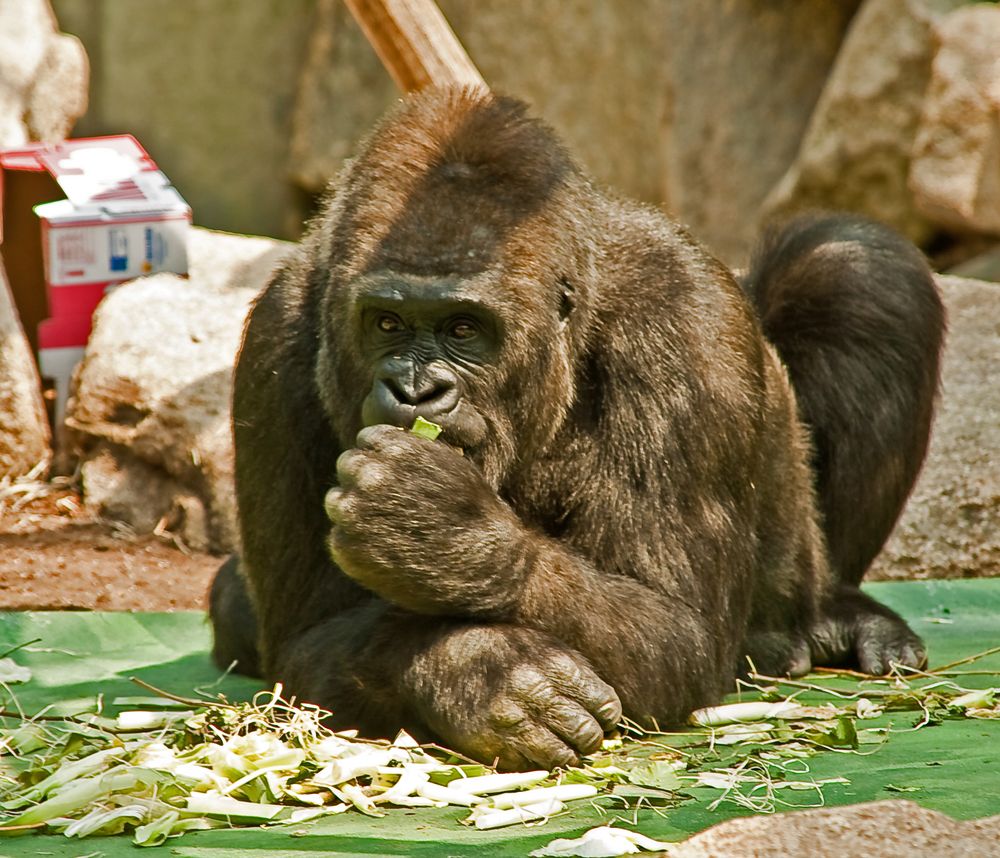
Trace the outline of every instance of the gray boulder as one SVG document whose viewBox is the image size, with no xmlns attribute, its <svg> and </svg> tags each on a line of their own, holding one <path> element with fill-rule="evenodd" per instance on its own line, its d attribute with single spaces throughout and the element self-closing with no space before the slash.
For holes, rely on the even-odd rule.
<svg viewBox="0 0 1000 858">
<path fill-rule="evenodd" d="M 635 141 L 639 147 L 662 146 L 666 156 L 664 201 L 667 208 L 730 265 L 743 264 L 759 228 L 762 204 L 794 158 L 835 60 L 858 3 L 809 0 L 787 3 L 762 3 L 715 0 L 708 2 L 669 2 L 664 4 L 662 38 L 655 61 L 667 65 L 669 96 L 662 116 L 663 142 L 651 137 Z M 645 85 L 639 89 L 640 104 L 648 106 L 649 92 Z M 603 142 L 610 149 L 612 145 L 605 134 Z"/>
<path fill-rule="evenodd" d="M 1000 234 L 1000 61 L 997 54 L 1000 41 L 1000 6 L 981 3 L 962 8 L 942 18 L 933 29 L 939 46 L 934 59 L 931 78 L 914 146 L 910 180 L 916 206 L 923 215 L 936 223 L 962 232 L 975 231 Z"/>
<path fill-rule="evenodd" d="M 1000 284 L 952 277 L 938 277 L 949 316 L 949 327 L 942 373 L 942 393 L 925 466 L 897 528 L 871 570 L 869 578 L 925 578 L 1000 575 L 1000 345 Z"/>
<path fill-rule="evenodd" d="M 863 213 L 894 226 L 918 243 L 927 238 L 932 228 L 924 215 L 916 209 L 908 183 L 911 153 L 930 76 L 934 47 L 931 29 L 937 16 L 959 5 L 964 0 L 866 0 L 854 19 L 790 168 L 770 193 L 764 205 L 764 219 L 782 218 L 808 208 L 842 209 Z"/>
<path fill-rule="evenodd" d="M 48 0 L 0 0 L 0 148 L 16 147 L 30 140 L 54 141 L 65 137 L 86 106 L 88 70 L 85 53 L 78 39 L 58 33 Z M 36 365 L 17 312 L 0 259 L 0 477 L 19 477 L 50 456 L 50 434 Z"/>
<path fill-rule="evenodd" d="M 22 476 L 39 463 L 49 459 L 49 426 L 42 399 L 40 381 L 36 365 L 19 319 L 0 259 L 0 479 Z"/>
<path fill-rule="evenodd" d="M 238 236 L 193 229 L 189 243 L 190 278 L 160 274 L 122 284 L 103 300 L 95 315 L 94 328 L 68 405 L 66 423 L 69 437 L 80 459 L 85 503 L 92 512 L 130 524 L 137 532 L 169 531 L 191 548 L 224 552 L 236 546 L 230 411 L 231 375 L 248 307 L 290 245 L 268 239 Z"/>
<path fill-rule="evenodd" d="M 31 140 L 54 141 L 65 138 L 76 120 L 85 112 L 87 104 L 88 64 L 82 44 L 74 37 L 57 32 L 57 24 L 48 0 L 0 0 L 0 146 L 16 146 Z"/>
</svg>

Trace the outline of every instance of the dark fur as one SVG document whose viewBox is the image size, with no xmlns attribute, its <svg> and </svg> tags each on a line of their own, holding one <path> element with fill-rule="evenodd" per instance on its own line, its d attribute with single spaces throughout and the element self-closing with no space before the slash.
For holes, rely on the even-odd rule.
<svg viewBox="0 0 1000 858">
<path fill-rule="evenodd" d="M 941 313 L 924 265 L 906 243 L 875 226 L 843 219 L 798 223 L 772 241 L 748 280 L 766 327 L 788 364 L 820 454 L 818 476 L 785 367 L 763 334 L 757 314 L 729 272 L 677 226 L 657 212 L 595 192 L 552 134 L 516 101 L 473 92 L 427 92 L 411 98 L 378 127 L 342 175 L 323 214 L 253 308 L 236 371 L 234 417 L 243 573 L 256 608 L 261 669 L 291 692 L 333 709 L 335 722 L 385 734 L 404 726 L 509 767 L 562 764 L 593 749 L 621 712 L 644 723 L 675 721 L 726 693 L 745 654 L 763 670 L 801 672 L 817 661 L 859 659 L 863 667 L 921 662 L 920 642 L 898 617 L 856 591 L 857 581 L 894 522 L 923 456 L 935 387 Z M 380 283 L 397 283 L 417 296 L 444 297 L 463 289 L 501 322 L 496 359 L 449 366 L 438 351 L 408 355 L 406 386 L 430 364 L 447 367 L 470 421 L 442 419 L 445 440 L 466 448 L 465 454 L 385 426 L 362 430 L 365 399 L 383 382 L 361 335 L 358 302 Z M 212 595 L 217 661 L 254 661 L 245 644 L 252 617 L 234 593 L 242 582 L 227 565 Z M 845 513 L 864 523 L 863 548 L 851 545 Z M 832 345 L 844 353 L 815 369 L 816 354 Z M 836 562 L 836 578 L 829 570 L 821 509 Z"/>
</svg>

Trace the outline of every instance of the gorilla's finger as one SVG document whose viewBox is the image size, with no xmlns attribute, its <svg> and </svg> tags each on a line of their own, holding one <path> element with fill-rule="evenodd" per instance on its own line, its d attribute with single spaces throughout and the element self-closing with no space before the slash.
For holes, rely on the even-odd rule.
<svg viewBox="0 0 1000 858">
<path fill-rule="evenodd" d="M 344 569 L 344 562 L 349 555 L 353 541 L 349 534 L 341 526 L 335 526 L 330 533 L 327 542 L 327 546 L 335 562 Z"/>
<path fill-rule="evenodd" d="M 324 507 L 327 517 L 335 524 L 339 523 L 343 520 L 344 514 L 343 506 L 346 502 L 346 493 L 341 487 L 333 487 L 327 493 L 324 498 Z"/>
<path fill-rule="evenodd" d="M 533 722 L 528 722 L 522 732 L 509 742 L 510 748 L 529 762 L 527 768 L 539 767 L 549 769 L 572 766 L 579 763 L 579 756 L 573 749 L 546 727 Z"/>
<path fill-rule="evenodd" d="M 398 427 L 385 424 L 376 424 L 362 429 L 356 437 L 356 444 L 359 449 L 366 449 L 379 450 L 393 444 L 405 443 L 407 434 Z"/>
<path fill-rule="evenodd" d="M 338 488 L 333 488 L 327 494 L 324 501 L 324 506 L 327 516 L 332 524 L 346 532 L 356 533 L 360 522 L 359 507 L 359 499 L 355 493 Z"/>
<path fill-rule="evenodd" d="M 561 694 L 579 704 L 594 717 L 605 731 L 612 730 L 622 718 L 622 707 L 616 691 L 591 671 L 582 669 L 574 663 L 571 669 L 560 671 L 560 678 L 554 682 Z"/>
<path fill-rule="evenodd" d="M 598 722 L 605 731 L 609 731 L 614 730 L 621 721 L 623 717 L 622 705 L 616 692 L 611 688 L 611 699 L 606 699 L 591 710 Z"/>
<path fill-rule="evenodd" d="M 912 644 L 908 644 L 903 650 L 900 661 L 904 665 L 918 669 L 924 669 L 927 665 L 927 655 L 926 650 L 922 645 Z"/>
<path fill-rule="evenodd" d="M 885 676 L 888 672 L 888 664 L 881 650 L 877 646 L 871 645 L 859 647 L 857 654 L 858 667 L 860 672 L 873 676 Z"/>
<path fill-rule="evenodd" d="M 363 465 L 368 461 L 369 457 L 365 452 L 357 449 L 350 449 L 341 454 L 337 459 L 336 464 L 337 481 L 342 488 L 352 488 L 356 483 L 358 474 Z"/>
<path fill-rule="evenodd" d="M 506 742 L 495 756 L 472 753 L 472 756 L 487 764 L 494 764 L 499 771 L 527 771 L 535 768 L 536 764 L 532 763 L 518 750 Z"/>
<path fill-rule="evenodd" d="M 787 669 L 788 676 L 797 677 L 805 675 L 812 669 L 812 661 L 809 646 L 805 640 L 799 640 L 794 643 Z"/>
<path fill-rule="evenodd" d="M 580 705 L 566 698 L 549 708 L 545 715 L 545 723 L 552 732 L 580 754 L 589 754 L 598 750 L 604 738 L 604 730 L 595 718 Z"/>
<path fill-rule="evenodd" d="M 895 664 L 911 667 L 920 667 L 925 661 L 926 655 L 923 643 L 900 618 L 877 615 L 863 617 L 858 626 L 856 652 L 858 661 L 862 671 L 877 675 L 887 675 Z"/>
</svg>

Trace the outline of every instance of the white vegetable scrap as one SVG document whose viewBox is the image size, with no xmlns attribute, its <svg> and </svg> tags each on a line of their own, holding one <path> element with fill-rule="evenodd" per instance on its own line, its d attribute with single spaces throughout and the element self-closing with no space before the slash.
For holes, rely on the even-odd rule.
<svg viewBox="0 0 1000 858">
<path fill-rule="evenodd" d="M 280 700 L 280 685 L 270 694 L 260 695 L 252 704 L 208 706 L 198 711 L 127 710 L 114 718 L 89 719 L 86 728 L 74 722 L 42 728 L 32 724 L 0 734 L 5 748 L 40 751 L 22 781 L 0 792 L 0 829 L 29 826 L 74 837 L 114 834 L 130 830 L 137 845 L 154 846 L 193 828 L 293 823 L 354 809 L 373 817 L 385 816 L 387 807 L 460 807 L 473 809 L 467 822 L 483 830 L 544 819 L 563 810 L 564 802 L 596 796 L 598 788 L 587 783 L 537 787 L 552 775 L 546 771 L 498 774 L 481 765 L 462 766 L 436 758 L 403 731 L 392 742 L 357 740 L 355 731 L 333 733 L 321 725 L 328 713 L 315 707 L 297 707 Z"/>
<path fill-rule="evenodd" d="M 521 806 L 514 806 L 507 809 L 496 808 L 487 804 L 477 805 L 465 822 L 473 825 L 479 830 L 490 830 L 520 823 L 528 823 L 540 820 L 544 820 L 564 810 L 564 804 L 558 800 L 550 798 L 537 803 Z"/>
<path fill-rule="evenodd" d="M 715 727 L 730 724 L 763 721 L 780 717 L 784 713 L 792 712 L 801 708 L 799 704 L 789 700 L 772 703 L 766 702 L 757 702 L 737 703 L 704 708 L 692 713 L 689 720 L 694 726 Z"/>
<path fill-rule="evenodd" d="M 598 794 L 598 788 L 589 784 L 562 784 L 556 786 L 502 793 L 483 798 L 464 822 L 482 830 L 487 830 L 545 819 L 564 810 L 564 802 L 594 797 Z M 515 775 L 496 775 L 495 778 L 516 779 Z M 487 782 L 488 789 L 494 786 L 494 782 Z M 482 780 L 472 778 L 468 780 Z"/>
<path fill-rule="evenodd" d="M 530 805 L 548 799 L 555 799 L 561 801 L 569 801 L 579 799 L 590 798 L 598 794 L 597 788 L 589 784 L 565 784 L 528 790 L 520 792 L 511 792 L 493 796 L 491 800 L 492 805 L 498 808 L 511 808 L 519 806 Z"/>
<path fill-rule="evenodd" d="M 447 786 L 451 789 L 470 794 L 481 795 L 508 791 L 534 785 L 549 777 L 549 771 L 532 771 L 527 772 L 504 774 L 492 774 L 466 778 L 462 777 L 450 781 Z"/>
<path fill-rule="evenodd" d="M 18 664 L 12 658 L 0 658 L 0 682 L 11 684 L 25 683 L 30 681 L 32 674 L 30 669 Z"/>
<path fill-rule="evenodd" d="M 547 845 L 530 853 L 531 858 L 569 858 L 574 855 L 583 858 L 607 858 L 638 853 L 642 851 L 669 851 L 670 844 L 654 840 L 639 833 L 617 828 L 605 826 L 591 829 L 578 838 L 572 839 L 555 839 Z"/>
</svg>

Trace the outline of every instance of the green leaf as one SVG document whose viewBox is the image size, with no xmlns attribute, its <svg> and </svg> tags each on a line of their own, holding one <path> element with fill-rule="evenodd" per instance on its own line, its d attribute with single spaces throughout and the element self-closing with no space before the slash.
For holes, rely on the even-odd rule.
<svg viewBox="0 0 1000 858">
<path fill-rule="evenodd" d="M 674 791 L 683 787 L 683 782 L 678 776 L 676 770 L 676 764 L 670 761 L 662 760 L 649 760 L 629 770 L 629 782 L 637 786 L 643 786 L 670 791 Z"/>
<path fill-rule="evenodd" d="M 232 700 L 246 699 L 262 685 L 231 673 L 222 680 L 210 657 L 211 633 L 203 613 L 143 614 L 84 612 L 0 613 L 0 650 L 40 638 L 43 646 L 19 651 L 16 660 L 33 670 L 34 681 L 13 688 L 20 708 L 30 716 L 51 705 L 46 714 L 93 712 L 96 693 L 108 701 L 137 694 L 128 677 L 138 676 L 156 686 L 188 697 L 223 692 Z M 815 753 L 788 772 L 772 771 L 772 779 L 817 780 L 827 807 L 886 798 L 889 779 L 922 789 L 909 795 L 923 806 L 966 820 L 1000 813 L 995 787 L 1000 723 L 960 717 L 940 703 L 945 722 L 933 729 L 904 730 L 909 715 L 917 713 L 918 701 L 911 698 L 899 711 L 862 724 L 862 753 Z M 518 826 L 487 834 L 458 825 L 463 812 L 455 808 L 393 809 L 381 820 L 350 811 L 291 827 L 191 834 L 179 841 L 178 854 L 210 854 L 216 858 L 292 858 L 306 854 L 488 855 L 492 858 L 520 858 L 556 837 L 574 837 L 614 815 L 628 798 L 621 796 L 572 803 L 540 828 Z M 944 665 L 982 650 L 995 637 L 1000 609 L 1000 579 L 971 579 L 868 584 L 864 589 L 907 617 L 927 642 L 932 665 Z M 639 809 L 627 811 L 642 831 L 661 840 L 677 840 L 749 810 L 729 802 L 707 810 L 720 797 L 717 789 L 682 787 L 668 813 L 647 804 L 668 804 L 669 791 L 634 785 L 624 789 L 645 790 L 665 798 L 646 797 Z M 733 746 L 706 750 L 704 732 L 656 736 L 654 744 L 682 749 L 690 771 L 746 760 L 748 748 Z M 72 856 L 88 851 L 88 846 L 59 835 L 30 833 L 28 825 L 4 833 L 24 836 L 0 842 L 0 854 Z M 859 693 L 880 704 L 891 683 L 816 676 L 808 681 Z M 969 667 L 998 674 L 955 676 L 957 683 L 969 690 L 1000 686 L 999 652 Z M 595 769 L 629 767 L 652 748 L 626 742 L 625 747 L 587 762 Z M 117 836 L 99 840 L 90 849 L 111 858 L 135 858 L 131 837 Z M 229 828 L 228 822 L 182 815 L 170 834 L 202 827 Z M 87 736 L 74 738 L 74 758 L 91 752 L 92 729 L 76 727 Z M 947 603 L 953 625 L 932 624 L 923 619 Z M 5 777 L 21 762 L 6 753 L 0 756 L 0 772 Z M 43 762 L 23 784 L 37 783 L 50 773 Z M 830 698 L 811 692 L 801 696 L 805 704 L 830 702 Z M 467 776 L 484 774 L 482 767 L 469 766 Z M 10 717 L 2 726 L 18 728 L 22 722 Z M 789 737 L 801 734 L 802 726 L 792 723 Z M 164 795 L 170 784 L 156 784 L 156 795 Z M 941 701 L 954 699 L 956 692 L 943 691 Z M 850 786 L 827 780 L 846 776 Z M 771 747 L 783 760 L 788 749 Z M 783 742 L 786 734 L 783 724 L 777 726 Z M 894 720 L 893 733 L 884 732 Z"/>
<path fill-rule="evenodd" d="M 418 416 L 415 421 L 410 431 L 414 434 L 432 441 L 437 439 L 443 430 L 442 426 Z"/>
<path fill-rule="evenodd" d="M 656 806 L 671 805 L 676 804 L 678 800 L 684 798 L 671 791 L 650 787 L 634 785 L 618 784 L 612 788 L 612 796 L 627 800 L 631 806 L 641 802 Z"/>
<path fill-rule="evenodd" d="M 162 816 L 144 825 L 137 827 L 134 832 L 133 841 L 137 846 L 148 847 L 161 845 L 168 837 L 179 820 L 180 814 L 176 811 L 169 811 Z"/>
</svg>

